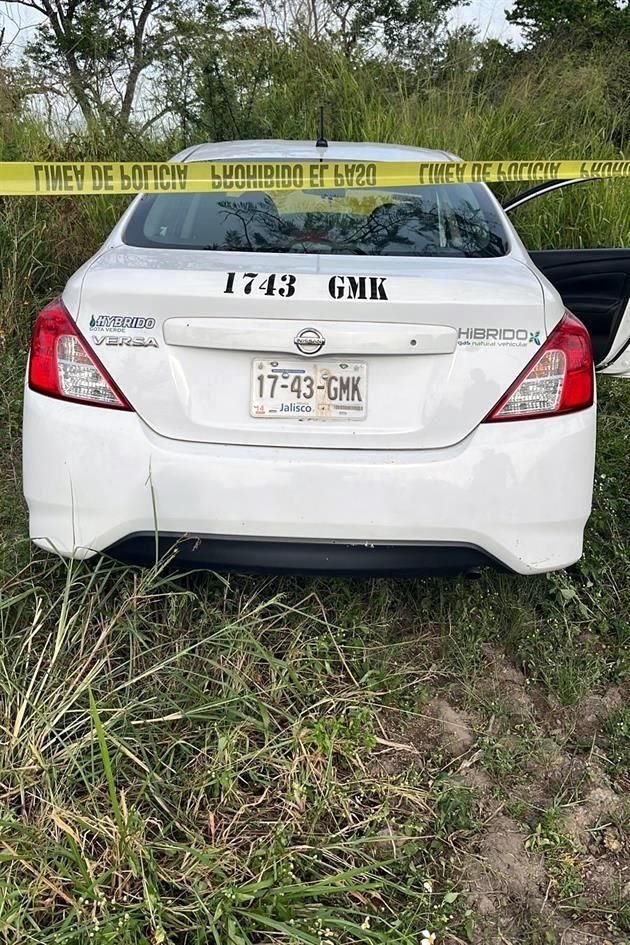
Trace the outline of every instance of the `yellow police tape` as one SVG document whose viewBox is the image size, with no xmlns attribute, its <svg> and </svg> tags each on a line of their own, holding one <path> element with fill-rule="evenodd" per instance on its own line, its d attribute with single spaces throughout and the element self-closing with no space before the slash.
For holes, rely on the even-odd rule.
<svg viewBox="0 0 630 945">
<path fill-rule="evenodd" d="M 328 161 L 323 160 L 306 162 L 193 162 L 189 163 L 77 162 L 0 162 L 0 196 L 37 195 L 271 191 L 316 190 L 335 188 L 366 188 L 465 183 L 566 180 L 592 177 L 601 178 L 630 177 L 630 160 L 538 161 L 374 162 Z"/>
</svg>

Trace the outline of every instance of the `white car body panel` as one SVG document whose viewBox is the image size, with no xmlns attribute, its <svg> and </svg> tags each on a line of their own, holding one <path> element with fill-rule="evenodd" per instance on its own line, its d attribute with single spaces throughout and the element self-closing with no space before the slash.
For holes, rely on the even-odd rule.
<svg viewBox="0 0 630 945">
<path fill-rule="evenodd" d="M 251 253 L 141 248 L 124 244 L 123 234 L 140 197 L 133 201 L 101 249 L 69 280 L 62 298 L 77 326 L 136 412 L 127 412 L 56 400 L 26 388 L 24 415 L 24 489 L 30 512 L 30 533 L 37 544 L 64 555 L 85 559 L 137 534 L 193 535 L 362 545 L 463 546 L 475 548 L 514 572 L 532 574 L 564 567 L 579 559 L 592 497 L 596 420 L 596 406 L 561 416 L 488 424 L 482 423 L 561 319 L 565 308 L 557 291 L 533 264 L 511 224 L 491 196 L 509 238 L 509 252 L 504 257 L 479 259 Z M 250 416 L 251 361 L 261 356 L 296 359 L 295 334 L 304 328 L 316 329 L 326 340 L 320 352 L 304 361 L 337 357 L 367 363 L 368 394 L 366 419 L 331 423 Z M 176 160 L 260 159 L 313 160 L 321 156 L 310 142 L 226 142 L 187 149 Z M 332 160 L 445 160 L 447 153 L 382 145 L 332 143 L 326 154 Z M 226 292 L 228 274 L 294 275 L 296 292 L 289 298 Z M 329 281 L 335 276 L 385 279 L 387 298 L 332 298 Z M 619 351 L 630 334 L 629 311 L 618 334 Z M 630 352 L 614 364 L 630 371 Z M 145 320 L 124 328 L 123 318 Z M 521 333 L 506 339 L 506 328 Z"/>
<path fill-rule="evenodd" d="M 189 252 L 118 247 L 99 256 L 85 273 L 79 309 L 64 295 L 65 304 L 104 365 L 146 423 L 163 436 L 189 441 L 261 445 L 364 448 L 440 448 L 460 441 L 480 423 L 531 358 L 546 335 L 542 287 L 535 275 L 519 259 L 412 259 Z M 306 420 L 263 420 L 249 416 L 251 362 L 260 354 L 294 355 L 297 323 L 320 331 L 327 341 L 319 357 L 335 353 L 353 359 L 368 359 L 368 413 L 366 421 L 316 425 Z M 224 295 L 227 271 L 255 271 L 261 280 L 270 273 L 291 273 L 297 281 L 292 299 Z M 332 301 L 328 287 L 335 275 L 371 278 L 375 274 L 386 282 L 388 301 Z M 126 336 L 154 337 L 159 347 L 139 348 L 117 344 L 118 337 L 106 328 L 93 330 L 94 320 L 130 316 L 155 320 L 155 329 L 125 332 Z M 250 335 L 251 345 L 226 350 L 224 341 L 211 339 L 216 317 L 224 327 L 228 317 Z M 497 350 L 464 336 L 478 329 L 509 329 L 522 340 L 502 339 L 501 358 L 493 357 Z M 390 323 L 407 326 L 406 353 L 391 354 Z M 274 321 L 275 348 L 256 346 L 261 321 Z M 551 322 L 560 320 L 565 307 L 556 299 Z M 359 328 L 358 348 L 351 328 Z M 423 338 L 413 331 L 424 323 Z M 445 331 L 452 341 L 442 349 Z"/>
<path fill-rule="evenodd" d="M 464 441 L 448 449 L 356 451 L 215 445 L 179 442 L 155 435 L 136 415 L 52 400 L 26 389 L 24 485 L 31 515 L 31 535 L 37 544 L 61 554 L 87 558 L 130 534 L 155 532 L 367 543 L 467 544 L 480 548 L 515 572 L 531 574 L 564 567 L 580 557 L 584 525 L 590 512 L 595 438 L 595 408 L 564 417 L 481 426 Z"/>
<path fill-rule="evenodd" d="M 628 303 L 624 313 L 614 342 L 607 356 L 604 366 L 599 368 L 602 373 L 618 376 L 628 376 L 630 373 L 630 344 L 627 342 L 630 337 L 630 303 Z"/>
</svg>

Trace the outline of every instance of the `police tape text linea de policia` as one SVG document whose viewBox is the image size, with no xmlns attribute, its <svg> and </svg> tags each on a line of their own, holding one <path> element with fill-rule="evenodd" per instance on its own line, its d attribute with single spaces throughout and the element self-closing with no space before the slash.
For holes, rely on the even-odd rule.
<svg viewBox="0 0 630 945">
<path fill-rule="evenodd" d="M 117 194 L 187 192 L 224 192 L 318 190 L 336 188 L 367 188 L 447 184 L 564 180 L 586 178 L 630 178 L 630 160 L 406 162 L 328 162 L 322 160 L 309 162 L 198 162 L 186 163 L 164 162 L 0 162 L 0 196 L 90 194 Z"/>
</svg>

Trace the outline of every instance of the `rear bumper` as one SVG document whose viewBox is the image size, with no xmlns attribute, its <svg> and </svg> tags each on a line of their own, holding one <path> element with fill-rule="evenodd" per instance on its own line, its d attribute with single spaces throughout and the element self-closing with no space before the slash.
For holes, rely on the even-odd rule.
<svg viewBox="0 0 630 945">
<path fill-rule="evenodd" d="M 405 544 L 296 541 L 245 537 L 237 538 L 226 536 L 192 536 L 144 532 L 128 536 L 107 549 L 105 553 L 126 563 L 148 565 L 164 559 L 179 569 L 208 569 L 220 571 L 244 571 L 258 573 L 322 574 L 344 576 L 444 576 L 465 573 L 474 573 L 486 565 L 505 570 L 500 563 L 476 547 L 446 543 L 439 545 L 412 543 Z"/>
<path fill-rule="evenodd" d="M 595 434 L 595 408 L 564 417 L 481 426 L 462 442 L 448 449 L 415 451 L 322 450 L 210 445 L 179 442 L 157 436 L 134 414 L 61 402 L 26 390 L 24 420 L 24 490 L 30 513 L 30 534 L 37 543 L 64 555 L 88 557 L 138 533 L 212 538 L 249 539 L 285 540 L 269 544 L 267 568 L 281 570 L 289 544 L 423 546 L 471 548 L 519 573 L 537 573 L 566 566 L 580 558 L 584 526 L 591 508 Z"/>
</svg>

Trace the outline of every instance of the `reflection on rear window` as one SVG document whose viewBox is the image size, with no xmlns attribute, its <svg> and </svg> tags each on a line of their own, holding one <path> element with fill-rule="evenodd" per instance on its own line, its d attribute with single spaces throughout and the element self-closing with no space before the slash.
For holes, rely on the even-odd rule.
<svg viewBox="0 0 630 945">
<path fill-rule="evenodd" d="M 267 193 L 253 192 L 235 195 L 223 193 L 149 195 L 141 199 L 125 231 L 124 242 L 135 246 L 241 252 L 386 256 L 438 256 L 485 257 L 505 255 L 508 250 L 507 238 L 500 217 L 483 185 L 456 185 L 369 189 L 340 189 Z"/>
</svg>

